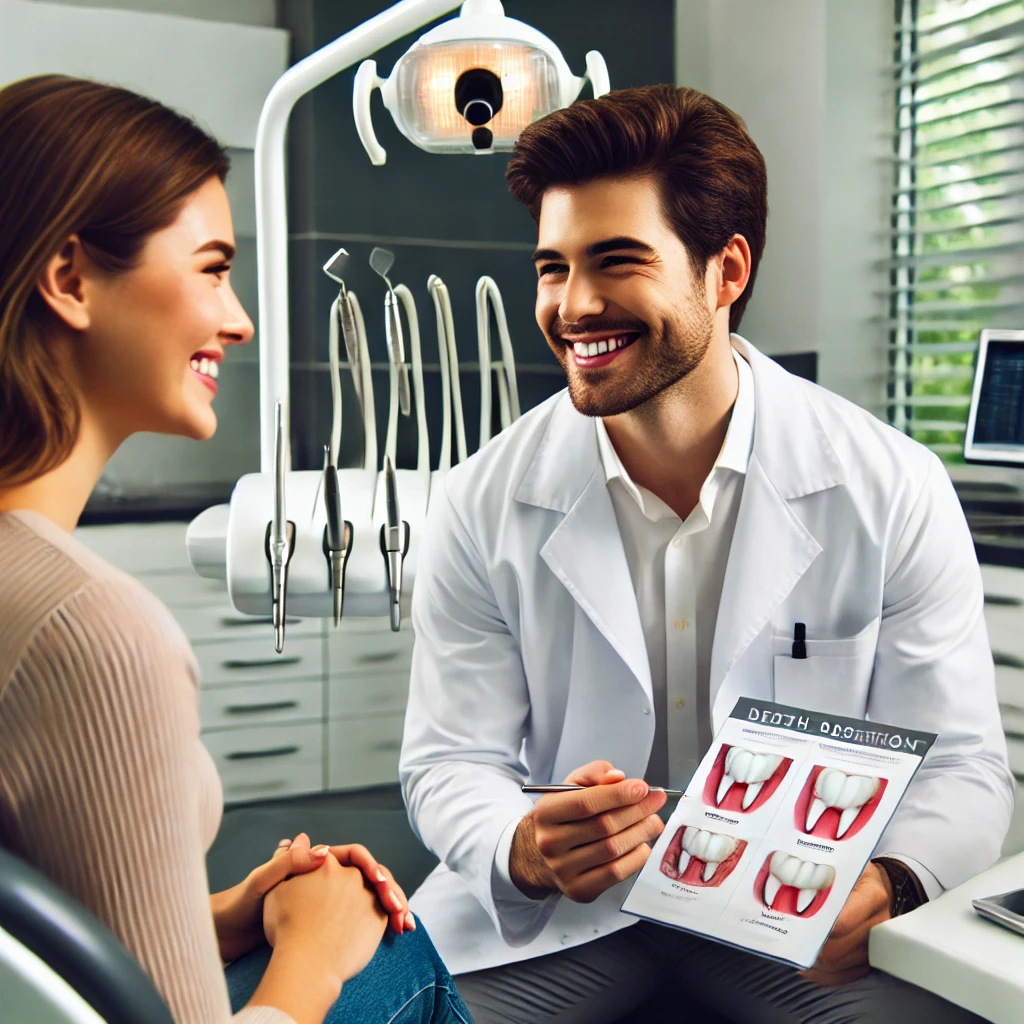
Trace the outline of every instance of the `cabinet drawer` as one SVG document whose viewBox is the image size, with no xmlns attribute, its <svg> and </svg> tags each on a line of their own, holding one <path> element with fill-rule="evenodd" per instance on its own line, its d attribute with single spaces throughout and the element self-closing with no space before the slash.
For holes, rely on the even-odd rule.
<svg viewBox="0 0 1024 1024">
<path fill-rule="evenodd" d="M 332 674 L 329 680 L 329 714 L 331 718 L 390 711 L 404 712 L 408 701 L 409 681 L 409 670 L 403 672 L 386 674 L 340 675 Z"/>
<path fill-rule="evenodd" d="M 268 633 L 266 639 L 261 641 L 236 641 L 199 644 L 194 648 L 199 664 L 202 687 L 230 685 L 273 680 L 291 681 L 303 678 L 321 678 L 323 674 L 323 641 L 319 638 L 287 639 L 283 654 L 278 655 L 274 650 L 272 633 Z"/>
<path fill-rule="evenodd" d="M 402 674 L 411 664 L 413 637 L 412 631 L 394 633 L 389 629 L 374 629 L 361 632 L 331 630 L 328 634 L 328 670 L 331 675 L 379 673 L 393 675 Z"/>
<path fill-rule="evenodd" d="M 215 762 L 222 781 L 226 802 L 238 802 L 279 797 L 318 791 L 323 788 L 323 727 L 319 724 L 272 726 L 225 730 L 203 734 L 202 739 Z"/>
<path fill-rule="evenodd" d="M 131 574 L 178 570 L 190 572 L 185 543 L 187 524 L 183 522 L 161 522 L 87 526 L 76 529 L 73 535 L 89 549 L 115 566 Z"/>
<path fill-rule="evenodd" d="M 219 602 L 207 602 L 201 606 L 181 606 L 170 609 L 189 638 L 194 642 L 239 639 L 265 641 L 267 647 L 273 650 L 273 629 L 271 617 L 250 616 L 236 611 L 226 596 Z M 323 635 L 323 619 L 302 619 L 289 616 L 287 622 L 285 653 L 287 657 L 291 638 L 317 636 Z"/>
<path fill-rule="evenodd" d="M 982 565 L 981 571 L 986 598 L 1004 599 L 1009 598 L 1015 598 L 1024 601 L 1024 570 L 1006 566 Z"/>
<path fill-rule="evenodd" d="M 328 767 L 328 783 L 330 789 L 352 789 L 398 782 L 398 765 L 404 721 L 404 713 L 389 713 L 334 720 L 328 723 L 329 750 Z"/>
<path fill-rule="evenodd" d="M 275 682 L 211 688 L 202 691 L 200 701 L 202 729 L 208 730 L 321 719 L 323 714 L 323 684 L 319 679 L 299 682 Z"/>
</svg>

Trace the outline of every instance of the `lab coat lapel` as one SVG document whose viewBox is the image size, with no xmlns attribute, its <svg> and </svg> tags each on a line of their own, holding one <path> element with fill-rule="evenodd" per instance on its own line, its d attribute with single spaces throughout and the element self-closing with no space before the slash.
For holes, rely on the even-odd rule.
<svg viewBox="0 0 1024 1024">
<path fill-rule="evenodd" d="M 652 692 L 649 662 L 637 602 L 617 522 L 601 464 L 594 421 L 578 413 L 564 394 L 535 457 L 516 493 L 516 500 L 563 512 L 564 517 L 540 550 L 541 556 L 589 620 L 615 650 L 650 699 Z"/>
<path fill-rule="evenodd" d="M 714 729 L 718 730 L 740 696 L 771 699 L 771 671 L 733 671 L 746 650 L 770 622 L 771 617 L 823 549 L 790 505 L 798 498 L 845 483 L 845 473 L 813 407 L 807 386 L 787 373 L 743 339 L 733 335 L 733 343 L 747 359 L 753 371 L 755 396 L 755 427 L 753 451 L 750 458 L 725 575 L 712 652 L 710 686 Z"/>
</svg>

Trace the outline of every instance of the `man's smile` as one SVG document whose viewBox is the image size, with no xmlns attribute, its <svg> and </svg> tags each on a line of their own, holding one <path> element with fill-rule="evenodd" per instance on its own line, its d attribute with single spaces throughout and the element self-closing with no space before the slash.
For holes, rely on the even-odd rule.
<svg viewBox="0 0 1024 1024">
<path fill-rule="evenodd" d="M 574 363 L 581 368 L 598 368 L 609 364 L 634 343 L 641 335 L 640 331 L 596 332 L 583 335 L 562 336 L 560 340 L 571 350 Z"/>
</svg>

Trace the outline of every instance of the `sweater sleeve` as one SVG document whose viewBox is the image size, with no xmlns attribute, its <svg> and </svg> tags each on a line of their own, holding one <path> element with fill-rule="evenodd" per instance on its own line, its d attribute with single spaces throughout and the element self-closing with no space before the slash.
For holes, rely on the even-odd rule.
<svg viewBox="0 0 1024 1024">
<path fill-rule="evenodd" d="M 232 1019 L 210 907 L 205 862 L 202 780 L 211 770 L 200 742 L 196 683 L 187 653 L 169 630 L 169 616 L 154 598 L 144 602 L 131 581 L 106 580 L 87 584 L 61 604 L 39 625 L 0 695 L 0 822 L 5 844 L 74 897 L 115 934 L 149 974 L 179 1024 L 222 1024 Z M 269 1006 L 243 1009 L 233 1020 L 247 1024 L 293 1024 L 290 1016 Z"/>
</svg>

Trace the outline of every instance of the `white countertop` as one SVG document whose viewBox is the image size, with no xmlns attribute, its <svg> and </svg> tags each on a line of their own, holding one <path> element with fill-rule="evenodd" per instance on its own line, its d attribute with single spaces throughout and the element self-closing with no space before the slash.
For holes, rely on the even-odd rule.
<svg viewBox="0 0 1024 1024">
<path fill-rule="evenodd" d="M 1024 1019 L 1024 937 L 976 914 L 970 901 L 1024 887 L 1024 852 L 1003 860 L 995 866 L 909 914 L 875 927 L 870 934 L 870 965 L 930 991 L 997 1024 L 1020 1024 Z"/>
</svg>

